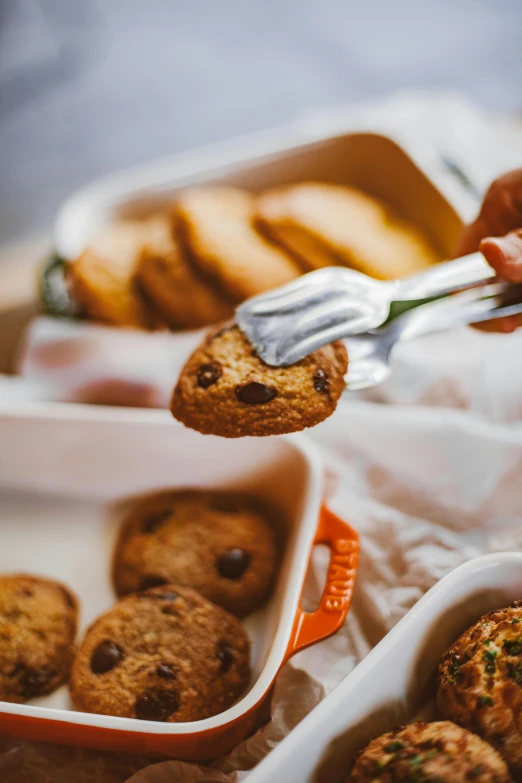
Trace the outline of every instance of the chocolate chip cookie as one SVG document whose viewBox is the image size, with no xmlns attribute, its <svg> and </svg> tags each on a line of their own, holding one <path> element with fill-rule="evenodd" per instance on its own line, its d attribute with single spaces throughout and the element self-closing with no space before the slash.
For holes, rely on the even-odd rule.
<svg viewBox="0 0 522 783">
<path fill-rule="evenodd" d="M 237 303 L 251 296 L 287 283 L 299 276 L 300 269 L 289 255 L 258 233 L 252 224 L 255 202 L 254 195 L 237 188 L 225 187 L 189 189 L 181 194 L 174 208 L 174 216 L 184 241 L 188 247 L 194 264 Z"/>
<path fill-rule="evenodd" d="M 147 236 L 148 226 L 146 222 L 132 221 L 119 221 L 107 227 L 97 235 L 83 253 L 69 265 L 67 274 L 70 285 L 72 297 L 82 314 L 93 320 L 117 326 L 150 329 L 157 325 L 155 317 L 150 307 L 140 291 L 135 278 L 136 268 L 143 244 Z"/>
<path fill-rule="evenodd" d="M 214 331 L 192 355 L 184 366 L 173 394 L 171 409 L 174 417 L 186 425 L 205 434 L 211 434 L 232 438 L 246 436 L 261 436 L 294 432 L 318 424 L 334 412 L 345 385 L 344 378 L 349 360 L 343 342 L 336 342 L 321 348 L 302 360 L 288 367 L 270 367 L 263 362 L 238 327 L 231 324 Z"/>
<path fill-rule="evenodd" d="M 137 280 L 169 327 L 174 329 L 185 328 L 197 328 L 221 321 L 233 314 L 233 305 L 213 286 L 198 273 L 190 259 L 187 250 L 174 235 L 175 228 L 171 219 L 167 215 L 159 216 L 150 222 L 151 228 L 139 259 L 136 272 Z"/>
<path fill-rule="evenodd" d="M 172 585 L 168 585 L 127 596 L 89 627 L 73 664 L 70 687 L 74 703 L 81 711 L 153 721 L 179 722 L 200 720 L 218 714 L 232 705 L 248 686 L 250 675 L 249 657 L 250 643 L 240 621 L 190 589 Z"/>
<path fill-rule="evenodd" d="M 74 653 L 74 646 L 77 627 L 78 603 L 72 592 L 64 586 L 52 580 L 25 575 L 0 576 L 0 700 L 9 702 L 22 703 L 32 698 L 50 693 L 67 680 Z"/>
<path fill-rule="evenodd" d="M 194 588 L 208 599 L 236 615 L 243 616 L 260 607 L 267 600 L 274 583 L 278 560 L 278 548 L 274 529 L 250 499 L 230 493 L 195 491 L 164 492 L 144 499 L 133 506 L 123 525 L 115 553 L 113 575 L 116 592 L 120 596 L 156 585 L 170 582 Z"/>
<path fill-rule="evenodd" d="M 265 191 L 258 199 L 255 223 L 264 233 L 294 255 L 307 270 L 333 265 L 346 265 L 378 279 L 392 279 L 415 273 L 440 259 L 428 240 L 416 226 L 404 220 L 378 199 L 359 190 L 330 183 L 304 182 Z"/>
</svg>

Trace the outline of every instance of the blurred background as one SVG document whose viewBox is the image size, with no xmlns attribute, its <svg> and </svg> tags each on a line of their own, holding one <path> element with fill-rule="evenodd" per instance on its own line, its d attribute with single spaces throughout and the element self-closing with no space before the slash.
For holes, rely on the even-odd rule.
<svg viewBox="0 0 522 783">
<path fill-rule="evenodd" d="M 47 233 L 60 202 L 74 189 L 93 178 L 128 165 L 291 120 L 301 111 L 316 105 L 351 103 L 407 87 L 461 90 L 487 109 L 516 112 L 522 109 L 522 3 L 518 0 L 363 0 L 184 0 L 0 0 L 0 244 Z"/>
</svg>

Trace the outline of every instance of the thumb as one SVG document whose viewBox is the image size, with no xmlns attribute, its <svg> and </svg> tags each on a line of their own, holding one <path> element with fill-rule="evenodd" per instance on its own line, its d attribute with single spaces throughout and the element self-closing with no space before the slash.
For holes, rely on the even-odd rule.
<svg viewBox="0 0 522 783">
<path fill-rule="evenodd" d="M 518 229 L 509 233 L 502 237 L 488 237 L 482 240 L 479 246 L 479 250 L 483 253 L 487 261 L 495 270 L 499 276 L 510 282 L 517 283 L 522 283 L 522 229 Z"/>
</svg>

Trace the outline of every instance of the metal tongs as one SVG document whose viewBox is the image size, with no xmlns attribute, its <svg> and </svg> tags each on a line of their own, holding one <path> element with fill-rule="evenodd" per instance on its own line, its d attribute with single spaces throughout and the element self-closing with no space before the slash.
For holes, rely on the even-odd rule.
<svg viewBox="0 0 522 783">
<path fill-rule="evenodd" d="M 347 388 L 351 390 L 361 389 L 381 383 L 389 374 L 391 350 L 399 342 L 425 334 L 522 312 L 522 287 L 499 282 L 492 283 L 496 274 L 479 252 L 456 260 L 438 264 L 417 275 L 394 281 L 377 281 L 351 269 L 332 267 L 313 272 L 290 284 L 248 300 L 239 306 L 236 312 L 237 323 L 265 362 L 273 366 L 285 366 L 293 363 L 333 340 L 346 338 L 349 355 Z"/>
</svg>

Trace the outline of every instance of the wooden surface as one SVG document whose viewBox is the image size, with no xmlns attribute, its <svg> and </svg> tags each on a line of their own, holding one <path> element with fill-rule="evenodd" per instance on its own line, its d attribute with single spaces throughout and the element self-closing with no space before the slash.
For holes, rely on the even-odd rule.
<svg viewBox="0 0 522 783">
<path fill-rule="evenodd" d="M 6 246 L 0 253 L 0 373 L 12 373 L 14 369 L 14 362 L 16 347 L 29 320 L 39 309 L 37 297 L 37 287 L 38 269 L 50 248 L 49 240 L 35 240 L 29 242 Z"/>
</svg>

